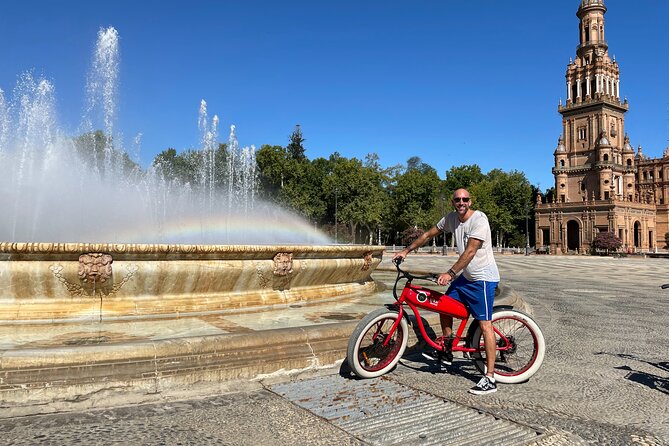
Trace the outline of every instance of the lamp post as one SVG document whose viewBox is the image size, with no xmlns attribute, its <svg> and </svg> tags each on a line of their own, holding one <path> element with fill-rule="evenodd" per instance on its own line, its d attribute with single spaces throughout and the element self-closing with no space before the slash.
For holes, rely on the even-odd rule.
<svg viewBox="0 0 669 446">
<path fill-rule="evenodd" d="M 446 241 L 446 233 L 444 230 L 443 235 L 442 255 L 444 256 L 447 254 Z M 445 217 L 445 205 L 446 199 L 445 195 L 441 195 L 442 207 L 442 218 Z"/>
<path fill-rule="evenodd" d="M 339 243 L 338 242 L 338 220 L 337 216 L 338 206 L 338 188 L 335 188 L 334 193 L 335 191 L 335 244 Z"/>
<path fill-rule="evenodd" d="M 530 245 L 529 240 L 529 218 L 530 204 L 526 205 L 526 213 L 525 217 L 526 223 L 526 239 L 525 256 L 529 256 Z"/>
</svg>

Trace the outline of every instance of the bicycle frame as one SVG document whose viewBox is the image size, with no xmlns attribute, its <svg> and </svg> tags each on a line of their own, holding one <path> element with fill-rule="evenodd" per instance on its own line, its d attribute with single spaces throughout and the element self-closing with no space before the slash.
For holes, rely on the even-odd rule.
<svg viewBox="0 0 669 446">
<path fill-rule="evenodd" d="M 420 279 L 436 281 L 436 275 L 432 274 L 425 276 L 414 276 L 407 272 L 400 269 L 399 264 L 396 263 L 398 274 L 393 290 L 393 295 L 398 302 L 392 306 L 398 311 L 399 316 L 391 327 L 383 345 L 386 346 L 400 323 L 401 319 L 408 316 L 405 306 L 411 310 L 415 317 L 422 338 L 434 349 L 443 352 L 449 350 L 446 344 L 434 342 L 427 333 L 420 314 L 419 308 L 442 315 L 450 316 L 461 321 L 451 342 L 450 351 L 454 351 L 470 353 L 478 352 L 483 350 L 482 346 L 467 346 L 463 334 L 471 314 L 465 305 L 449 296 L 432 289 L 412 284 L 413 279 Z M 497 351 L 505 351 L 511 349 L 511 343 L 494 325 L 493 329 L 499 340 L 496 347 Z M 403 278 L 407 279 L 400 296 L 397 296 L 397 283 Z"/>
</svg>

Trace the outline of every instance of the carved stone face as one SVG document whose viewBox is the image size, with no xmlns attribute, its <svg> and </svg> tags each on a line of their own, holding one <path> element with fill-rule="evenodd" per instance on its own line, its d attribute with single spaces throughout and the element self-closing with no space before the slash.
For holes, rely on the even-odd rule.
<svg viewBox="0 0 669 446">
<path fill-rule="evenodd" d="M 79 268 L 78 272 L 79 278 L 85 282 L 98 282 L 103 283 L 112 276 L 112 265 L 113 260 L 111 255 L 102 253 L 88 253 L 80 255 L 79 260 Z"/>
<path fill-rule="evenodd" d="M 274 275 L 279 276 L 285 276 L 292 273 L 292 253 L 278 253 L 274 258 Z"/>
</svg>

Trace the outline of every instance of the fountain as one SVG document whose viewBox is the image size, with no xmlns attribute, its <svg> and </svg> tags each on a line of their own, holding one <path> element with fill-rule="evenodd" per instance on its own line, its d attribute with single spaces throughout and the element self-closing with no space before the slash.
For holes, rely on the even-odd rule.
<svg viewBox="0 0 669 446">
<path fill-rule="evenodd" d="M 200 102 L 201 162 L 198 184 L 183 184 L 163 176 L 158 165 L 142 171 L 122 148 L 122 137 L 115 125 L 118 72 L 118 35 L 113 28 L 101 29 L 87 86 L 88 100 L 79 138 L 66 137 L 57 125 L 53 83 L 27 73 L 21 76 L 9 102 L 0 89 L 0 227 L 0 325 L 26 328 L 69 323 L 109 324 L 116 321 L 181 320 L 185 318 L 265 309 L 290 304 L 303 304 L 370 293 L 376 288 L 369 275 L 381 261 L 382 247 L 333 245 L 308 223 L 256 199 L 254 148 L 239 148 L 234 125 L 229 136 L 224 193 L 216 185 L 218 173 L 215 156 L 219 117 L 208 118 L 206 102 Z M 109 381 L 111 376 L 82 373 L 82 361 L 90 368 L 136 356 L 142 351 L 153 368 L 162 347 L 166 355 L 179 356 L 174 343 L 157 346 L 156 342 L 119 353 L 108 345 L 95 352 L 95 359 L 86 355 L 93 350 L 60 350 L 45 363 L 36 357 L 46 352 L 21 353 L 18 357 L 0 349 L 0 401 L 23 401 L 26 388 L 41 388 L 43 399 L 56 394 L 45 391 L 56 381 L 37 377 L 39 368 L 60 369 L 59 383 Z M 212 338 L 206 348 L 221 351 Z M 103 132 L 93 131 L 100 115 Z"/>
</svg>

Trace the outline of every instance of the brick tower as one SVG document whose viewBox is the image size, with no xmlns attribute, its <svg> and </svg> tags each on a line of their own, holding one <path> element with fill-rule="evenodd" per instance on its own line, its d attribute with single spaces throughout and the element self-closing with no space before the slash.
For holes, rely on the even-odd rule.
<svg viewBox="0 0 669 446">
<path fill-rule="evenodd" d="M 638 163 L 645 160 L 640 151 L 636 156 L 625 131 L 625 114 L 628 109 L 627 100 L 621 101 L 619 64 L 609 56 L 609 48 L 606 40 L 604 16 L 607 10 L 603 0 L 582 0 L 576 14 L 579 20 L 579 39 L 575 59 L 569 61 L 566 72 L 566 102 L 557 106 L 562 118 L 562 130 L 554 154 L 555 195 L 553 203 L 542 203 L 539 195 L 535 209 L 537 245 L 555 254 L 588 252 L 592 242 L 599 232 L 613 232 L 622 240 L 625 249 L 649 249 L 655 246 L 656 207 L 655 200 L 640 192 L 637 183 Z"/>
</svg>

